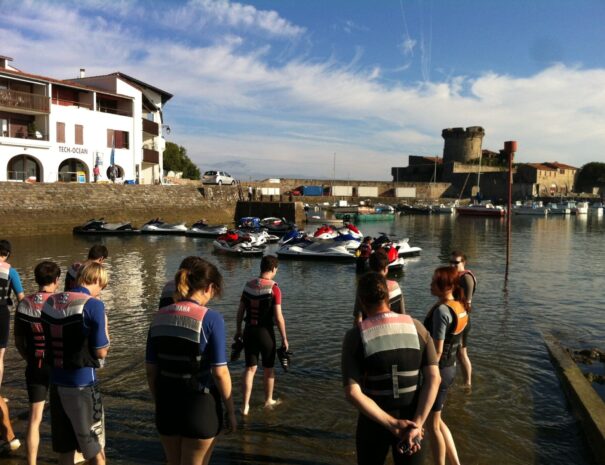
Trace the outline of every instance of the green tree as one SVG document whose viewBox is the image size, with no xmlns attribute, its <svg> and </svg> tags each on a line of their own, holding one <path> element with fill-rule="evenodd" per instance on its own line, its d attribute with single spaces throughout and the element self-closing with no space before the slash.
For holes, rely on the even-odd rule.
<svg viewBox="0 0 605 465">
<path fill-rule="evenodd" d="M 187 155 L 187 150 L 183 147 L 171 142 L 167 142 L 163 155 L 163 164 L 164 170 L 168 171 L 183 172 L 183 178 L 189 179 L 199 180 L 201 176 L 200 170 Z"/>
<path fill-rule="evenodd" d="M 574 190 L 577 192 L 587 192 L 591 191 L 593 187 L 601 186 L 605 186 L 605 163 L 595 162 L 590 162 L 582 167 L 578 172 Z"/>
</svg>

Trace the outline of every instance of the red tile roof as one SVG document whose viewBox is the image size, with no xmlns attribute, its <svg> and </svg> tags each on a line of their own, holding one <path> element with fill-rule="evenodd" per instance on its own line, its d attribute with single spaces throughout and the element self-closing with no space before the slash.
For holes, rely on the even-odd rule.
<svg viewBox="0 0 605 465">
<path fill-rule="evenodd" d="M 545 165 L 550 166 L 556 169 L 563 169 L 578 170 L 578 168 L 565 164 L 557 162 L 546 162 L 543 164 L 547 164 Z"/>
</svg>

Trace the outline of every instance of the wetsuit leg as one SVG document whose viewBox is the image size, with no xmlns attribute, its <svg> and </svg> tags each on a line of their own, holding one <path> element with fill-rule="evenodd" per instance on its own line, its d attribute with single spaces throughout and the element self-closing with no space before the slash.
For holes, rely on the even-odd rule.
<svg viewBox="0 0 605 465">
<path fill-rule="evenodd" d="M 462 334 L 461 341 L 461 346 L 463 347 L 467 347 L 468 337 L 471 330 L 471 319 L 469 314 L 467 325 Z"/>
<path fill-rule="evenodd" d="M 440 369 L 441 381 L 438 392 L 437 397 L 431 411 L 441 411 L 444 405 L 449 387 L 453 384 L 455 378 L 456 372 L 456 364 L 451 366 L 445 367 Z"/>
<path fill-rule="evenodd" d="M 392 442 L 389 436 L 390 432 L 377 423 L 371 420 L 362 414 L 358 416 L 356 435 L 357 465 L 378 465 L 383 464 L 390 447 L 392 446 Z"/>
<path fill-rule="evenodd" d="M 260 344 L 262 363 L 263 368 L 273 368 L 275 364 L 276 352 L 276 345 L 275 334 L 272 327 L 271 329 L 264 328 L 260 333 Z"/>
<path fill-rule="evenodd" d="M 46 401 L 50 383 L 50 367 L 45 365 L 41 367 L 33 366 L 28 365 L 25 372 L 26 383 L 28 395 L 28 399 L 30 403 Z"/>
<path fill-rule="evenodd" d="M 250 327 L 246 326 L 244 330 L 243 336 L 245 359 L 246 366 L 249 367 L 258 365 L 258 361 L 260 352 L 260 345 L 258 341 L 258 327 Z"/>
<path fill-rule="evenodd" d="M 9 307 L 4 305 L 0 305 L 0 348 L 7 348 L 9 339 L 10 321 L 10 314 Z"/>
</svg>

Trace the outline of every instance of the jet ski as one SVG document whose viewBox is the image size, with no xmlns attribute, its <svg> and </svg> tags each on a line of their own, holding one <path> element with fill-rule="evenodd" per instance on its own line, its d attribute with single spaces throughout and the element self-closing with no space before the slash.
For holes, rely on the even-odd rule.
<svg viewBox="0 0 605 465">
<path fill-rule="evenodd" d="M 392 244 L 398 249 L 399 257 L 408 257 L 420 255 L 422 249 L 419 247 L 413 247 L 409 245 L 409 238 L 400 239 L 396 238 L 391 238 L 385 233 L 381 232 L 379 237 L 374 240 L 372 247 L 375 249 L 385 244 Z"/>
<path fill-rule="evenodd" d="M 237 224 L 238 231 L 249 234 L 255 243 L 255 245 L 263 245 L 266 243 L 274 243 L 279 241 L 279 237 L 277 235 L 268 233 L 266 229 L 262 227 L 260 219 L 257 217 L 242 217 Z"/>
<path fill-rule="evenodd" d="M 244 236 L 233 230 L 229 230 L 224 234 L 219 235 L 215 241 L 213 241 L 213 246 L 216 251 L 236 255 L 248 255 L 252 256 L 257 255 L 262 255 L 264 251 L 264 247 L 255 246 L 249 236 Z"/>
<path fill-rule="evenodd" d="M 344 227 L 336 229 L 340 236 L 346 236 L 352 239 L 354 239 L 359 241 L 363 240 L 363 235 L 357 227 L 353 224 L 347 223 Z"/>
<path fill-rule="evenodd" d="M 131 223 L 106 223 L 103 218 L 99 219 L 92 219 L 81 225 L 73 228 L 73 234 L 95 234 L 118 235 L 140 234 L 140 230 L 137 230 L 132 227 Z"/>
<path fill-rule="evenodd" d="M 202 219 L 203 220 L 198 221 L 191 226 L 187 232 L 187 236 L 200 237 L 216 237 L 227 232 L 227 228 L 226 225 L 212 225 L 208 224 L 206 220 Z"/>
<path fill-rule="evenodd" d="M 286 243 L 276 251 L 279 258 L 322 260 L 337 261 L 348 261 L 353 262 L 356 257 L 343 246 L 331 241 L 314 241 L 310 242 Z"/>
<path fill-rule="evenodd" d="M 296 230 L 296 224 L 289 222 L 283 218 L 271 217 L 267 217 L 260 220 L 260 226 L 266 229 L 269 235 L 282 236 L 288 233 L 293 230 Z"/>
<path fill-rule="evenodd" d="M 321 226 L 313 233 L 313 238 L 318 239 L 333 239 L 337 237 L 338 236 L 338 232 L 332 227 L 328 225 L 325 224 Z"/>
<path fill-rule="evenodd" d="M 184 223 L 176 224 L 169 224 L 164 222 L 158 218 L 150 220 L 141 227 L 141 232 L 147 234 L 168 234 L 183 235 L 187 233 L 187 228 Z"/>
</svg>

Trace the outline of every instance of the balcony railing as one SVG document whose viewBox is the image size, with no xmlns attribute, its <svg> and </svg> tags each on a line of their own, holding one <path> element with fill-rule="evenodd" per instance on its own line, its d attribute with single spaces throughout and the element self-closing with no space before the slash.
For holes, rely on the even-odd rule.
<svg viewBox="0 0 605 465">
<path fill-rule="evenodd" d="M 17 109 L 21 111 L 31 111 L 45 113 L 49 113 L 49 97 L 42 95 L 6 89 L 0 89 L 0 109 L 9 110 Z"/>
<path fill-rule="evenodd" d="M 154 136 L 158 136 L 159 134 L 159 127 L 158 123 L 156 123 L 147 119 L 143 118 L 143 131 Z"/>
<path fill-rule="evenodd" d="M 69 100 L 61 98 L 53 97 L 52 99 L 52 103 L 57 105 L 66 106 L 74 106 L 80 108 L 85 108 L 91 110 L 92 110 L 92 104 L 84 102 L 74 101 Z"/>
<path fill-rule="evenodd" d="M 157 164 L 159 164 L 159 152 L 155 150 L 144 148 L 143 149 L 143 162 Z"/>
<path fill-rule="evenodd" d="M 124 110 L 112 107 L 105 106 L 98 104 L 97 105 L 97 111 L 107 113 L 124 116 L 131 117 L 132 117 L 132 111 L 128 110 Z"/>
<path fill-rule="evenodd" d="M 0 136 L 5 137 L 11 137 L 15 138 L 32 140 L 45 141 L 49 140 L 48 134 L 45 134 L 40 131 L 30 132 L 18 132 L 14 135 L 10 136 L 8 131 L 0 132 Z"/>
</svg>

